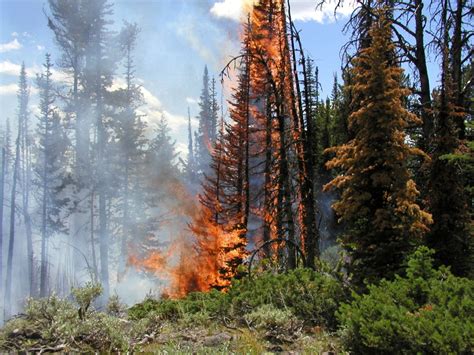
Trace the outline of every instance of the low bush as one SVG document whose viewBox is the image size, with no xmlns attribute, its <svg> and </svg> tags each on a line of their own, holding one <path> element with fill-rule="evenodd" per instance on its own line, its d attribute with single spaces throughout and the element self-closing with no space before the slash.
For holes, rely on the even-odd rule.
<svg viewBox="0 0 474 355">
<path fill-rule="evenodd" d="M 101 312 L 97 312 L 90 306 L 101 293 L 101 287 L 94 284 L 87 284 L 84 288 L 73 288 L 74 301 L 78 304 L 79 308 L 72 302 L 65 299 L 61 299 L 54 295 L 47 298 L 37 299 L 29 299 L 26 304 L 24 314 L 7 322 L 0 332 L 0 348 L 12 351 L 51 351 L 55 352 L 72 350 L 91 351 L 124 351 L 128 349 L 128 339 L 123 329 L 123 320 Z"/>
<path fill-rule="evenodd" d="M 474 349 L 474 281 L 453 276 L 447 268 L 442 267 L 437 270 L 433 268 L 432 251 L 421 246 L 408 261 L 406 277 L 398 277 L 393 281 L 384 280 L 378 285 L 368 286 L 368 294 L 360 295 L 354 294 L 352 302 L 341 306 L 337 316 L 341 324 L 341 336 L 345 347 L 355 353 L 460 353 L 471 353 Z"/>
<path fill-rule="evenodd" d="M 151 298 L 146 299 L 144 302 L 132 306 L 128 311 L 128 317 L 133 320 L 143 319 L 150 316 L 151 314 L 164 320 L 177 320 L 181 319 L 186 315 L 195 314 L 199 314 L 203 317 L 215 317 L 225 313 L 226 309 L 225 305 L 226 299 L 226 295 L 216 290 L 212 290 L 206 293 L 198 292 L 190 293 L 186 298 L 180 299 L 163 299 L 159 300 Z"/>
<path fill-rule="evenodd" d="M 281 327 L 286 325 L 289 321 L 295 320 L 295 316 L 293 314 L 289 309 L 285 310 L 279 309 L 267 304 L 259 307 L 250 313 L 244 315 L 245 320 L 254 327 L 258 328 Z"/>
<path fill-rule="evenodd" d="M 337 324 L 334 312 L 338 309 L 340 303 L 347 300 L 347 293 L 339 281 L 330 275 L 316 272 L 309 269 L 296 269 L 283 274 L 264 273 L 253 279 L 244 279 L 235 281 L 227 293 L 229 309 L 235 313 L 248 313 L 263 305 L 271 305 L 279 309 L 289 309 L 297 317 L 312 325 L 320 325 L 333 330 Z"/>
<path fill-rule="evenodd" d="M 341 302 L 347 300 L 347 292 L 338 280 L 328 274 L 319 273 L 309 269 L 296 269 L 283 274 L 263 273 L 252 279 L 245 278 L 240 280 L 234 280 L 232 287 L 225 293 L 214 290 L 207 293 L 191 293 L 186 298 L 178 300 L 162 299 L 164 300 L 148 299 L 130 308 L 128 312 L 129 319 L 136 320 L 145 318 L 152 314 L 164 320 L 178 320 L 193 314 L 198 314 L 201 320 L 207 317 L 220 319 L 226 316 L 230 318 L 244 322 L 243 315 L 251 312 L 264 305 L 270 305 L 281 310 L 289 310 L 296 316 L 310 325 L 320 325 L 334 330 L 336 326 L 335 312 Z"/>
</svg>

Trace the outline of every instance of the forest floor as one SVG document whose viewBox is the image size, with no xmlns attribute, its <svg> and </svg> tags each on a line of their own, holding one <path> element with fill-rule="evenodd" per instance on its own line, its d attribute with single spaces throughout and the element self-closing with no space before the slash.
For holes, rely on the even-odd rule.
<svg viewBox="0 0 474 355">
<path fill-rule="evenodd" d="M 138 334 L 133 338 L 128 338 L 129 343 L 121 348 L 134 352 L 145 352 L 168 354 L 314 354 L 337 354 L 344 353 L 337 337 L 324 331 L 319 327 L 302 328 L 295 329 L 290 333 L 277 327 L 268 327 L 264 329 L 256 329 L 251 326 L 243 327 L 228 326 L 224 320 L 216 321 L 203 325 L 187 325 L 182 322 L 164 322 L 157 326 L 152 327 L 153 331 L 143 334 Z M 93 334 L 74 335 L 74 339 L 44 339 L 40 329 L 20 323 L 17 327 L 7 327 L 2 330 L 4 337 L 2 351 L 16 351 L 36 353 L 49 352 L 86 352 L 98 350 L 103 344 L 93 344 L 101 341 L 100 336 L 96 333 L 97 339 L 87 338 Z M 135 321 L 124 319 L 118 319 L 122 326 L 123 333 L 127 333 L 136 326 Z M 120 352 L 119 348 L 111 347 L 105 348 L 108 352 Z"/>
<path fill-rule="evenodd" d="M 217 324 L 207 327 L 187 327 L 179 329 L 172 327 L 163 327 L 160 333 L 144 339 L 145 344 L 137 345 L 136 350 L 146 352 L 208 354 L 265 354 L 277 353 L 296 354 L 331 354 L 342 353 L 338 338 L 318 329 L 301 330 L 290 335 L 271 331 L 264 331 L 248 328 L 237 328 L 233 329 Z"/>
<path fill-rule="evenodd" d="M 256 354 L 271 353 L 304 354 L 343 353 L 341 342 L 337 335 L 334 314 L 339 303 L 348 295 L 335 278 L 306 269 L 298 269 L 282 274 L 264 273 L 253 279 L 245 278 L 235 282 L 227 292 L 216 291 L 191 293 L 181 299 L 159 298 L 148 298 L 130 308 L 122 304 L 117 296 L 112 296 L 105 305 L 100 297 L 102 289 L 99 284 L 87 283 L 82 287 L 72 289 L 70 298 L 60 298 L 54 295 L 40 299 L 29 298 L 24 306 L 23 313 L 11 318 L 0 330 L 0 352 L 148 352 L 170 354 Z"/>
</svg>

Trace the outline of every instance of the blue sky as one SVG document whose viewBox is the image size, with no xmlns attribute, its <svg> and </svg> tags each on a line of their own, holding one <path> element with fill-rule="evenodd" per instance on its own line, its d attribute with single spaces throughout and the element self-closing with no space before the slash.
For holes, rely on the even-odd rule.
<svg viewBox="0 0 474 355">
<path fill-rule="evenodd" d="M 163 112 L 168 120 L 179 151 L 186 151 L 187 106 L 190 106 L 193 117 L 198 112 L 197 101 L 201 89 L 203 68 L 206 63 L 211 74 L 217 75 L 229 59 L 239 51 L 239 19 L 242 14 L 241 3 L 248 0 L 114 0 L 114 29 L 119 29 L 123 20 L 137 23 L 141 28 L 135 59 L 138 79 L 143 86 L 144 98 L 148 104 L 141 108 L 152 128 Z M 4 126 L 7 116 L 14 120 L 16 104 L 16 87 L 21 61 L 25 62 L 31 85 L 31 110 L 34 114 L 37 101 L 33 81 L 34 75 L 40 71 L 46 51 L 51 53 L 55 61 L 59 56 L 42 9 L 47 10 L 47 0 L 0 0 L 0 125 Z M 301 33 L 304 47 L 319 67 L 324 96 L 330 93 L 334 72 L 339 71 L 340 63 L 339 52 L 346 39 L 341 32 L 350 8 L 343 9 L 338 21 L 334 20 L 331 6 L 315 11 L 316 0 L 292 0 L 293 16 Z M 55 73 L 56 81 L 61 79 L 60 73 Z"/>
</svg>

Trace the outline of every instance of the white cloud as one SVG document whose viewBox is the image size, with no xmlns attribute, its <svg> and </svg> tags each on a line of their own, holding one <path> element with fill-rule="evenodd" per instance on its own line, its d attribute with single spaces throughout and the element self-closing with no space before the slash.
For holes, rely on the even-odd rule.
<svg viewBox="0 0 474 355">
<path fill-rule="evenodd" d="M 15 95 L 18 89 L 18 85 L 16 84 L 10 84 L 6 85 L 1 85 L 0 88 L 0 95 Z"/>
<path fill-rule="evenodd" d="M 21 48 L 22 46 L 20 42 L 19 42 L 17 38 L 14 38 L 11 42 L 5 43 L 0 44 L 0 53 L 8 52 L 13 50 L 17 50 Z"/>
<path fill-rule="evenodd" d="M 0 85 L 0 96 L 7 95 L 16 95 L 18 90 L 18 84 L 13 84 Z M 31 86 L 28 87 L 30 95 L 31 94 L 36 94 L 38 91 L 38 89 L 34 86 L 29 85 Z"/>
<path fill-rule="evenodd" d="M 38 51 L 42 51 L 45 50 L 45 46 L 39 45 L 36 46 L 36 47 Z"/>
<path fill-rule="evenodd" d="M 18 37 L 19 34 L 16 32 L 12 32 L 11 35 L 13 37 Z"/>
<path fill-rule="evenodd" d="M 219 18 L 225 18 L 230 19 L 236 21 L 240 21 L 245 18 L 245 14 L 253 3 L 251 0 L 222 0 L 215 3 L 210 10 L 211 14 Z"/>
<path fill-rule="evenodd" d="M 4 62 L 0 62 L 0 74 L 2 74 L 14 76 L 18 76 L 20 73 L 21 66 L 17 64 L 13 63 L 9 61 L 2 61 Z"/>
<path fill-rule="evenodd" d="M 21 69 L 21 65 L 7 60 L 0 62 L 0 74 L 18 77 L 20 74 Z M 63 82 L 63 83 L 68 81 L 68 77 L 64 72 L 57 70 L 53 67 L 52 71 L 52 79 L 57 82 Z M 43 70 L 43 68 L 37 65 L 35 65 L 30 67 L 26 67 L 26 71 L 27 75 L 30 79 L 35 79 L 36 75 L 41 73 Z"/>
<path fill-rule="evenodd" d="M 291 3 L 292 16 L 293 20 L 306 21 L 315 21 L 322 24 L 327 23 L 331 23 L 340 18 L 349 16 L 353 11 L 356 6 L 356 2 L 353 0 L 344 1 L 342 6 L 335 8 L 339 0 L 328 0 L 321 6 L 317 6 L 317 2 L 312 0 L 292 0 Z"/>
<path fill-rule="evenodd" d="M 144 101 L 148 107 L 152 110 L 159 111 L 161 112 L 162 108 L 162 105 L 160 100 L 149 91 L 149 90 L 142 86 L 141 89 L 143 96 Z"/>
<path fill-rule="evenodd" d="M 186 102 L 191 105 L 195 105 L 199 103 L 199 100 L 195 98 L 191 97 L 186 97 Z"/>
<path fill-rule="evenodd" d="M 315 21 L 319 23 L 330 23 L 335 21 L 334 12 L 338 0 L 328 0 L 321 6 L 317 6 L 318 2 L 315 0 L 290 0 L 293 21 Z M 251 0 L 221 0 L 214 3 L 210 10 L 211 14 L 219 18 L 226 18 L 236 21 L 240 21 L 245 18 L 245 14 L 249 11 L 249 6 L 254 2 Z M 356 0 L 347 0 L 336 10 L 336 18 L 339 18 L 349 16 L 352 12 L 356 5 Z"/>
</svg>

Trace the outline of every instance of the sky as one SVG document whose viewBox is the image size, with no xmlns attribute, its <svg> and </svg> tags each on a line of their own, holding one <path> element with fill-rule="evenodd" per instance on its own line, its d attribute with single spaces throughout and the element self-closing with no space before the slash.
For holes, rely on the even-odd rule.
<svg viewBox="0 0 474 355">
<path fill-rule="evenodd" d="M 178 151 L 184 155 L 187 150 L 187 110 L 190 106 L 193 127 L 197 128 L 198 101 L 201 89 L 204 66 L 208 66 L 210 74 L 216 78 L 220 91 L 224 90 L 224 98 L 229 96 L 228 84 L 221 85 L 219 74 L 229 60 L 238 53 L 240 48 L 239 37 L 240 22 L 245 16 L 245 3 L 253 0 L 110 0 L 114 4 L 113 29 L 119 31 L 124 21 L 137 23 L 141 29 L 135 54 L 136 72 L 137 79 L 141 85 L 146 104 L 140 108 L 151 130 L 164 113 L 168 121 Z M 51 53 L 54 62 L 60 57 L 44 13 L 48 11 L 47 0 L 0 0 L 0 127 L 4 127 L 8 116 L 14 122 L 16 107 L 16 95 L 18 78 L 21 62 L 25 62 L 30 83 L 31 101 L 30 109 L 33 116 L 37 111 L 37 92 L 33 80 L 40 71 L 46 53 Z M 317 0 L 291 0 L 293 20 L 300 31 L 305 51 L 312 57 L 319 68 L 323 97 L 330 94 L 334 73 L 340 71 L 340 49 L 347 39 L 341 31 L 352 9 L 350 2 L 334 18 L 334 2 L 330 0 L 328 5 L 321 9 L 316 9 Z M 57 82 L 61 83 L 61 73 L 55 70 L 53 76 Z M 115 85 L 121 85 L 118 79 Z"/>
</svg>

